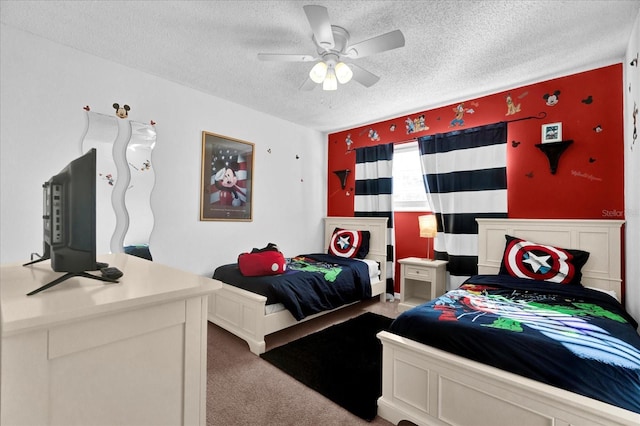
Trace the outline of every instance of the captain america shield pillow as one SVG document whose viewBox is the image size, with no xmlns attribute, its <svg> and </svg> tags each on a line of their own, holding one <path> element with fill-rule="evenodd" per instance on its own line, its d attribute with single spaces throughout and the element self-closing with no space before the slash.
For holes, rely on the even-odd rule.
<svg viewBox="0 0 640 426">
<path fill-rule="evenodd" d="M 506 244 L 499 273 L 516 277 L 561 284 L 581 285 L 582 269 L 589 257 L 589 253 L 581 250 L 565 249 L 533 242 L 510 236 L 505 234 Z"/>
<path fill-rule="evenodd" d="M 362 259 L 365 258 L 369 251 L 370 231 L 348 230 L 347 229 L 335 228 L 331 238 L 328 250 L 328 253 L 332 255 L 341 257 Z"/>
</svg>

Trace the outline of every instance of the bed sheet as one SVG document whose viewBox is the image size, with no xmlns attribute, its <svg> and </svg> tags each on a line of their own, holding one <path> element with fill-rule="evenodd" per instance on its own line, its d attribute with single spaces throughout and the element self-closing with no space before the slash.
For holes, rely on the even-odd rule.
<svg viewBox="0 0 640 426">
<path fill-rule="evenodd" d="M 562 285 L 545 283 L 502 275 L 482 275 L 472 277 L 459 287 L 438 298 L 403 313 L 390 325 L 391 332 L 446 351 L 629 410 L 640 413 L 640 337 L 636 331 L 637 323 L 613 297 L 601 292 L 574 285 Z"/>
<path fill-rule="evenodd" d="M 267 297 L 267 313 L 279 310 L 272 307 L 282 306 L 290 311 L 298 321 L 309 315 L 336 308 L 343 305 L 371 297 L 371 268 L 373 264 L 378 269 L 377 262 L 366 263 L 359 260 L 339 257 L 326 254 L 303 254 L 287 260 L 287 269 L 285 273 L 277 275 L 254 277 L 246 277 L 241 274 L 236 263 L 217 267 L 212 278 Z"/>
<path fill-rule="evenodd" d="M 380 277 L 380 266 L 378 262 L 374 260 L 370 259 L 354 259 L 367 265 L 369 272 L 369 278 L 371 283 L 379 281 Z M 287 309 L 282 303 L 273 303 L 265 305 L 265 313 L 266 315 L 278 312 Z"/>
</svg>

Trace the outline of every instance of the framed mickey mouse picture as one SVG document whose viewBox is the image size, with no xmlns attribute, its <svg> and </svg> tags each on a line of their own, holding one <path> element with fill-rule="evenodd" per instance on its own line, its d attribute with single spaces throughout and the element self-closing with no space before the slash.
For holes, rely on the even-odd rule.
<svg viewBox="0 0 640 426">
<path fill-rule="evenodd" d="M 202 136 L 201 196 L 200 211 L 200 220 L 252 221 L 252 195 L 254 144 L 249 142 L 231 138 L 209 132 L 203 131 Z"/>
</svg>

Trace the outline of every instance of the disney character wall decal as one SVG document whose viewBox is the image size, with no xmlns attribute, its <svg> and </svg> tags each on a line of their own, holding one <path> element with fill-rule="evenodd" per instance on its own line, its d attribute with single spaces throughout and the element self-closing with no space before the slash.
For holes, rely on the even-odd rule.
<svg viewBox="0 0 640 426">
<path fill-rule="evenodd" d="M 560 90 L 556 90 L 551 94 L 545 94 L 543 95 L 543 99 L 545 99 L 547 107 L 548 106 L 555 106 L 559 101 Z"/>
<path fill-rule="evenodd" d="M 129 112 L 131 108 L 127 105 L 120 106 L 117 102 L 112 105 L 116 112 L 115 111 L 116 116 L 122 119 L 124 119 L 128 117 L 128 112 Z"/>
<path fill-rule="evenodd" d="M 593 103 L 593 99 L 592 95 L 588 95 L 586 98 L 581 100 L 581 102 L 587 105 L 589 105 Z"/>
<path fill-rule="evenodd" d="M 353 141 L 351 137 L 351 133 L 348 133 L 345 139 L 345 141 L 347 148 L 347 153 L 351 151 L 351 146 L 353 145 Z"/>
<path fill-rule="evenodd" d="M 506 95 L 505 99 L 507 106 L 507 113 L 504 115 L 513 115 L 521 111 L 521 105 L 520 103 L 516 104 L 513 100 L 512 96 L 510 94 Z"/>
</svg>

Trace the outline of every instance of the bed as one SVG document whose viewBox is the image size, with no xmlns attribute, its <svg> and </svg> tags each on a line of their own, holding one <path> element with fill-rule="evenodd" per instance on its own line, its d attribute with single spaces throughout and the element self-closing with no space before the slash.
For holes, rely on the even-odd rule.
<svg viewBox="0 0 640 426">
<path fill-rule="evenodd" d="M 265 352 L 266 347 L 265 336 L 333 311 L 347 305 L 309 315 L 299 320 L 287 309 L 280 309 L 272 303 L 267 303 L 268 296 L 255 293 L 221 281 L 223 285 L 220 289 L 209 296 L 209 305 L 208 320 L 246 341 L 251 351 L 258 355 Z M 385 297 L 387 270 L 387 218 L 365 217 L 326 217 L 324 221 L 324 252 L 327 252 L 335 229 L 339 228 L 351 230 L 366 231 L 370 232 L 369 249 L 365 259 L 374 261 L 379 267 L 380 272 L 377 279 L 371 281 L 370 297 L 379 296 L 381 301 L 385 302 Z"/>
<path fill-rule="evenodd" d="M 382 379 L 382 395 L 378 401 L 378 415 L 395 424 L 402 420 L 408 420 L 420 425 L 563 425 L 640 425 L 640 415 L 636 412 L 507 371 L 437 348 L 438 343 L 424 344 L 388 331 L 378 333 L 383 346 Z M 584 286 L 622 295 L 621 244 L 623 221 L 599 220 L 478 219 L 478 273 L 485 276 L 498 274 L 505 249 L 505 235 L 563 248 L 582 250 L 590 253 L 588 260 L 582 269 L 581 281 Z M 633 347 L 631 358 L 637 362 L 637 351 Z M 611 297 L 603 292 L 593 291 L 606 299 Z M 505 347 L 497 346 L 495 352 L 501 354 Z M 546 354 L 551 352 L 537 349 L 536 353 Z M 630 334 L 634 334 L 637 324 L 632 325 Z"/>
</svg>

